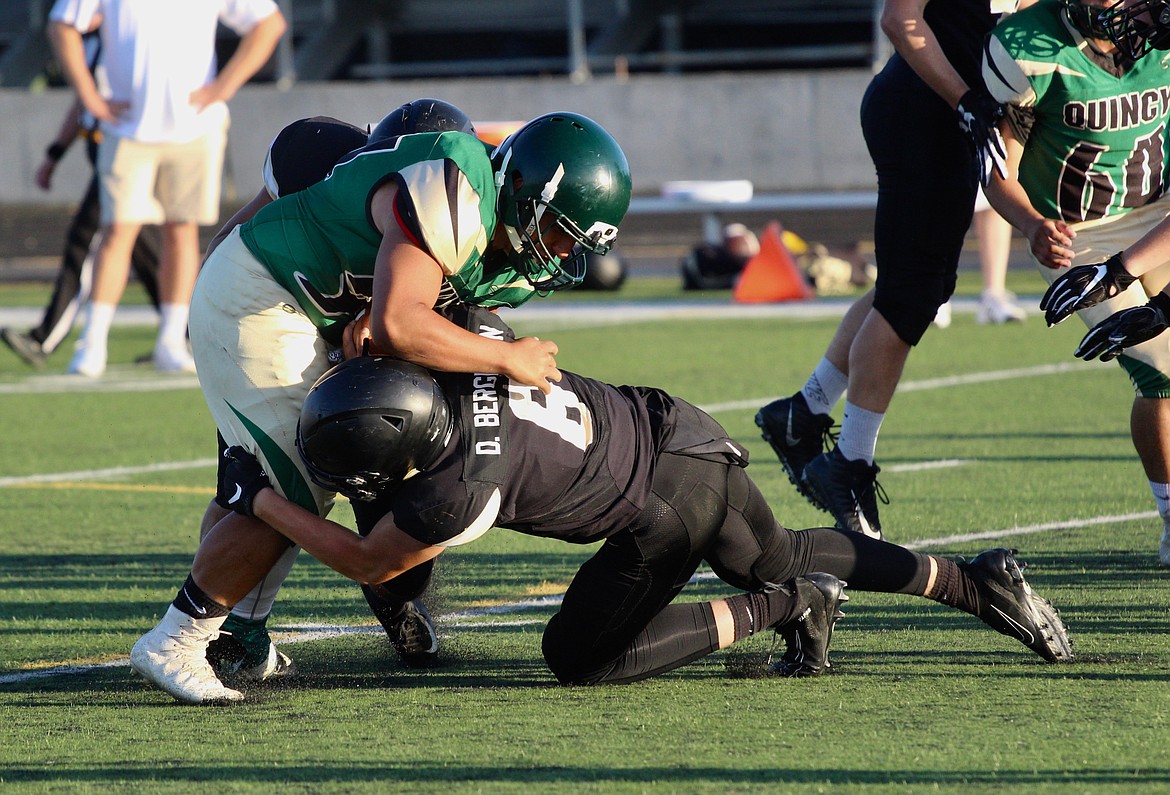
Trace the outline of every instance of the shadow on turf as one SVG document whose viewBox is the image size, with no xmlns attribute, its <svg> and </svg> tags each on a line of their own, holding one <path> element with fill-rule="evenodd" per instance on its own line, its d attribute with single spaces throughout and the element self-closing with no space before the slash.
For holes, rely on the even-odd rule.
<svg viewBox="0 0 1170 795">
<path fill-rule="evenodd" d="M 136 766 L 132 763 L 104 766 L 7 767 L 4 772 L 5 782 L 51 782 L 108 785 L 116 783 L 179 782 L 261 783 L 284 784 L 307 783 L 338 784 L 375 782 L 383 779 L 398 785 L 409 784 L 510 782 L 519 785 L 567 783 L 589 784 L 594 788 L 607 782 L 662 785 L 677 784 L 819 784 L 838 785 L 863 784 L 1027 786 L 1032 785 L 1145 785 L 1170 783 L 1170 767 L 1156 766 L 1144 770 L 1122 769 L 1077 770 L 1038 767 L 1026 770 L 963 771 L 949 770 L 882 770 L 753 766 L 748 769 L 671 766 L 609 767 L 484 766 L 428 763 L 414 759 L 398 762 L 372 763 L 349 760 L 340 765 L 319 764 L 267 766 L 257 764 L 239 765 L 212 761 L 204 765 L 182 764 L 161 768 L 157 764 Z"/>
</svg>

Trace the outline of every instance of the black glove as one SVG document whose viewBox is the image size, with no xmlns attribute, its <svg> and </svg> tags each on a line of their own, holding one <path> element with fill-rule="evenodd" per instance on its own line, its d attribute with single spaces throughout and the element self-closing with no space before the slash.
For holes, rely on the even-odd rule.
<svg viewBox="0 0 1170 795">
<path fill-rule="evenodd" d="M 1103 361 L 1109 361 L 1120 355 L 1125 349 L 1154 338 L 1166 330 L 1170 324 L 1170 296 L 1160 292 L 1146 304 L 1117 312 L 1100 323 L 1088 332 L 1073 355 L 1087 361 L 1098 357 Z"/>
<path fill-rule="evenodd" d="M 1102 263 L 1074 267 L 1065 272 L 1050 285 L 1040 302 L 1040 309 L 1044 311 L 1047 325 L 1051 327 L 1065 320 L 1076 311 L 1094 306 L 1118 295 L 1128 288 L 1137 279 L 1126 271 L 1119 252 Z"/>
<path fill-rule="evenodd" d="M 224 461 L 220 467 L 219 480 L 215 501 L 220 506 L 246 516 L 253 516 L 253 499 L 262 489 L 270 487 L 271 483 L 256 457 L 241 446 L 232 446 L 224 452 Z"/>
<path fill-rule="evenodd" d="M 990 183 L 993 168 L 1004 179 L 1008 178 L 1005 144 L 996 123 L 1005 115 L 1004 106 L 996 101 L 984 88 L 974 88 L 967 91 L 962 97 L 956 109 L 959 126 L 970 138 L 974 147 L 979 166 L 979 176 L 981 184 L 986 188 Z"/>
</svg>

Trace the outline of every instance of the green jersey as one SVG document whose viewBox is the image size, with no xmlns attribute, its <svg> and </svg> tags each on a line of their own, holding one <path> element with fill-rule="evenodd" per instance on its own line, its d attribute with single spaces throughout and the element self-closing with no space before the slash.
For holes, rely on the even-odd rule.
<svg viewBox="0 0 1170 795">
<path fill-rule="evenodd" d="M 404 234 L 438 262 L 446 278 L 440 302 L 456 299 L 485 307 L 518 306 L 536 294 L 524 276 L 494 257 L 495 266 L 485 264 L 484 256 L 497 224 L 496 192 L 488 145 L 465 133 L 446 132 L 408 135 L 354 151 L 334 167 L 324 180 L 270 203 L 240 228 L 243 242 L 279 283 L 295 296 L 299 305 L 317 327 L 323 329 L 352 320 L 366 305 L 371 296 L 376 255 L 382 240 L 370 212 L 370 202 L 376 190 L 392 179 L 398 187 L 393 213 Z"/>
<path fill-rule="evenodd" d="M 1024 147 L 1018 178 L 1033 207 L 1044 216 L 1074 223 L 1121 215 L 1161 197 L 1168 183 L 1167 119 L 1170 108 L 1170 75 L 1167 71 L 1168 53 L 1152 53 L 1114 74 L 1103 67 L 1101 54 L 1094 60 L 1090 44 L 1064 17 L 1059 0 L 1042 1 L 1005 19 L 992 32 L 985 49 L 983 72 L 988 91 L 998 100 L 1012 106 Z"/>
</svg>

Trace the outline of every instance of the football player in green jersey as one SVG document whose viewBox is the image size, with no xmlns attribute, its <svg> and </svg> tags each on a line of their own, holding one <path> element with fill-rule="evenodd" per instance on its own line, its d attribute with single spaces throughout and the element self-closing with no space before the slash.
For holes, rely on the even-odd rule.
<svg viewBox="0 0 1170 795">
<path fill-rule="evenodd" d="M 1170 197 L 1165 191 L 1170 175 L 1168 129 L 1170 94 L 1165 75 L 1170 59 L 1163 51 L 1134 60 L 1130 48 L 1117 48 L 1103 22 L 1104 12 L 1116 3 L 1106 0 L 1045 0 L 1008 18 L 993 30 L 985 48 L 984 78 L 990 92 L 1010 108 L 1002 128 L 1006 141 L 1009 179 L 994 179 L 988 193 L 991 204 L 1025 236 L 1045 278 L 1051 284 L 1075 261 L 1098 262 L 1137 241 L 1144 232 L 1170 214 Z M 1161 561 L 1170 566 L 1170 346 L 1152 341 L 1128 348 L 1119 360 L 1136 389 L 1131 415 L 1131 436 L 1164 522 Z M 1170 281 L 1170 257 L 1162 257 L 1140 280 L 1131 278 L 1095 307 L 1083 306 L 1078 314 L 1091 327 L 1119 310 L 1146 305 L 1148 295 Z M 1055 322 L 1049 297 L 1042 305 Z"/>
</svg>

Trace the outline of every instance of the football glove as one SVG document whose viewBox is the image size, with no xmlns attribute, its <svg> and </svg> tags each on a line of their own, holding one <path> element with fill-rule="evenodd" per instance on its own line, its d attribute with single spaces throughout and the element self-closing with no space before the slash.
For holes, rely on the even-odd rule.
<svg viewBox="0 0 1170 795">
<path fill-rule="evenodd" d="M 1125 349 L 1154 338 L 1166 330 L 1170 324 L 1170 296 L 1160 292 L 1146 304 L 1117 312 L 1100 323 L 1088 332 L 1073 355 L 1087 361 L 1098 357 L 1103 361 L 1109 361 L 1120 355 Z"/>
<path fill-rule="evenodd" d="M 1122 261 L 1122 254 L 1118 253 L 1101 263 L 1074 267 L 1066 271 L 1050 285 L 1040 302 L 1040 309 L 1044 311 L 1047 325 L 1051 327 L 1063 321 L 1079 310 L 1091 307 L 1118 295 L 1128 288 L 1137 278 L 1127 272 Z"/>
<path fill-rule="evenodd" d="M 262 489 L 270 487 L 271 483 L 256 457 L 241 446 L 234 446 L 227 449 L 224 453 L 225 462 L 221 469 L 215 502 L 220 506 L 246 516 L 253 516 L 253 499 Z"/>
<path fill-rule="evenodd" d="M 996 101 L 984 88 L 976 88 L 966 91 L 956 108 L 959 127 L 969 136 L 974 147 L 978 163 L 980 183 L 986 188 L 990 183 L 992 171 L 997 171 L 1002 179 L 1008 179 L 1005 143 L 996 124 L 1005 114 L 1004 106 Z"/>
</svg>

